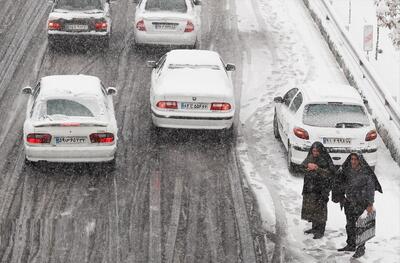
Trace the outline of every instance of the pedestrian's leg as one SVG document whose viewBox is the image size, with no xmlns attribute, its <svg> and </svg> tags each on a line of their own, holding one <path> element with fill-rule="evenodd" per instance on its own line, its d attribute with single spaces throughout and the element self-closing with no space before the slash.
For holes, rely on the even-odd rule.
<svg viewBox="0 0 400 263">
<path fill-rule="evenodd" d="M 326 222 L 319 222 L 315 224 L 315 228 L 314 237 L 312 238 L 316 239 L 319 239 L 323 237 L 324 235 L 326 224 Z"/>
</svg>

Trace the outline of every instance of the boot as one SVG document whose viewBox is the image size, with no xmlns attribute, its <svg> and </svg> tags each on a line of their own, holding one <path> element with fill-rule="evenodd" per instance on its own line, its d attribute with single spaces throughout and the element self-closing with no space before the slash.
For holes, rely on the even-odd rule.
<svg viewBox="0 0 400 263">
<path fill-rule="evenodd" d="M 337 250 L 337 251 L 341 252 L 346 251 L 356 251 L 356 250 L 355 246 L 347 245 L 346 246 Z"/>
<path fill-rule="evenodd" d="M 313 239 L 319 239 L 323 237 L 324 235 L 324 233 L 319 232 L 315 232 Z"/>
<path fill-rule="evenodd" d="M 354 253 L 353 258 L 358 258 L 362 257 L 365 253 L 365 246 L 362 245 L 362 246 L 357 247 L 355 254 Z"/>
<path fill-rule="evenodd" d="M 315 229 L 311 228 L 312 229 L 305 230 L 304 233 L 307 234 L 314 234 L 315 233 Z"/>
</svg>

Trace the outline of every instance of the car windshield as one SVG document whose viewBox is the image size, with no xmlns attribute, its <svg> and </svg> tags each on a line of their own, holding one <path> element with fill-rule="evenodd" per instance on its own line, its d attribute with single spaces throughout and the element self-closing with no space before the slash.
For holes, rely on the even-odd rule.
<svg viewBox="0 0 400 263">
<path fill-rule="evenodd" d="M 102 9 L 102 4 L 100 0 L 58 0 L 55 5 L 55 9 L 74 10 L 87 10 Z"/>
<path fill-rule="evenodd" d="M 205 69 L 220 70 L 220 67 L 217 65 L 203 65 L 185 64 L 170 64 L 168 68 L 171 69 L 180 69 L 184 68 L 199 69 Z"/>
<path fill-rule="evenodd" d="M 173 12 L 186 13 L 187 11 L 187 6 L 185 0 L 148 0 L 145 6 L 145 10 L 150 11 L 169 11 Z"/>
<path fill-rule="evenodd" d="M 49 99 L 40 103 L 37 109 L 37 119 L 45 119 L 56 120 L 63 119 L 71 117 L 95 117 L 102 114 L 104 112 L 104 108 L 101 106 L 100 101 L 94 98 L 80 98 L 79 100 L 65 99 Z"/>
<path fill-rule="evenodd" d="M 365 111 L 363 107 L 359 105 L 350 105 L 338 103 L 330 103 L 328 104 L 312 104 L 305 106 L 303 117 L 303 123 L 310 126 L 324 127 L 345 128 L 355 128 L 365 126 L 369 126 L 369 120 Z"/>
</svg>

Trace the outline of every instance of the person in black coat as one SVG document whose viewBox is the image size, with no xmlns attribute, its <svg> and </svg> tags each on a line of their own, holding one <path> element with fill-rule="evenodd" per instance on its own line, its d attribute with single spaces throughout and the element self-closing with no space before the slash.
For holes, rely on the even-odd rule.
<svg viewBox="0 0 400 263">
<path fill-rule="evenodd" d="M 333 202 L 340 202 L 340 206 L 345 208 L 346 221 L 347 245 L 344 247 L 337 250 L 340 251 L 356 251 L 353 257 L 358 258 L 365 254 L 365 243 L 356 247 L 356 222 L 366 209 L 369 214 L 373 211 L 374 195 L 376 190 L 382 193 L 382 188 L 374 172 L 365 160 L 361 154 L 353 153 L 348 156 L 348 157 L 335 177 L 332 192 L 332 198 Z"/>
<path fill-rule="evenodd" d="M 312 222 L 312 228 L 304 232 L 307 234 L 314 234 L 314 239 L 322 238 L 324 235 L 327 218 L 327 203 L 329 200 L 329 195 L 331 188 L 332 177 L 336 171 L 330 156 L 323 144 L 319 142 L 315 142 L 311 147 L 307 156 L 300 167 L 300 171 L 304 172 L 304 181 L 302 193 L 303 197 L 301 216 L 302 219 Z"/>
</svg>

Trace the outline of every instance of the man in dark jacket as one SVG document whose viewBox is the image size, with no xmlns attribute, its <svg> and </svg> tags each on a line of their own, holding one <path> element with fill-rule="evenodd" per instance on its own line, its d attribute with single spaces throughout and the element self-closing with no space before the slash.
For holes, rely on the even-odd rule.
<svg viewBox="0 0 400 263">
<path fill-rule="evenodd" d="M 314 142 L 306 158 L 299 169 L 304 173 L 304 179 L 302 195 L 303 195 L 303 201 L 302 205 L 301 218 L 310 222 L 312 222 L 312 228 L 304 232 L 307 234 L 314 234 L 314 239 L 322 238 L 324 235 L 327 218 L 327 203 L 329 200 L 329 194 L 331 190 L 331 183 L 335 170 L 332 160 L 322 143 L 318 142 Z"/>
<path fill-rule="evenodd" d="M 337 174 L 332 192 L 332 198 L 334 202 L 340 202 L 341 206 L 344 206 L 346 218 L 347 245 L 344 247 L 337 250 L 340 251 L 356 251 L 353 257 L 358 258 L 365 254 L 365 243 L 356 247 L 356 222 L 366 209 L 369 214 L 373 211 L 374 196 L 375 190 L 377 190 L 382 193 L 382 189 L 374 172 L 362 156 L 352 152 L 343 164 L 341 169 Z"/>
</svg>

